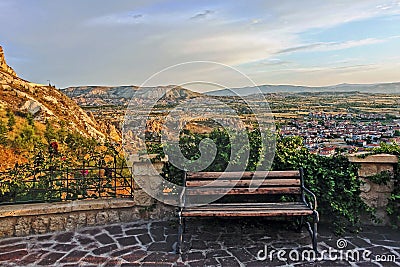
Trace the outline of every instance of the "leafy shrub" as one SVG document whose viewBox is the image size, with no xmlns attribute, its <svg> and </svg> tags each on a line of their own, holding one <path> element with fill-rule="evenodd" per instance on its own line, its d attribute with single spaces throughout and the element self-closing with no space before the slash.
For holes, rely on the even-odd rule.
<svg viewBox="0 0 400 267">
<path fill-rule="evenodd" d="M 35 129 L 32 125 L 26 124 L 21 130 L 19 134 L 13 141 L 13 147 L 18 148 L 16 149 L 32 150 L 33 148 L 36 143 L 40 142 L 40 137 L 35 134 Z"/>
<path fill-rule="evenodd" d="M 328 218 L 332 221 L 336 231 L 340 233 L 347 229 L 356 230 L 360 227 L 360 216 L 364 213 L 370 213 L 370 210 L 360 197 L 360 186 L 362 182 L 357 177 L 357 166 L 353 164 L 344 156 L 325 157 L 312 154 L 303 146 L 301 137 L 285 137 L 283 138 L 278 138 L 277 145 L 276 155 L 274 160 L 273 169 L 278 170 L 303 168 L 305 175 L 305 185 L 309 188 L 316 194 L 321 218 Z"/>
<path fill-rule="evenodd" d="M 9 131 L 12 131 L 14 126 L 16 123 L 15 117 L 13 111 L 8 110 L 6 114 L 6 115 L 8 119 L 8 121 L 7 125 L 9 129 Z"/>
<path fill-rule="evenodd" d="M 1 119 L 0 122 L 0 145 L 5 145 L 7 142 L 7 128 L 5 124 Z"/>
<path fill-rule="evenodd" d="M 28 124 L 23 127 L 18 135 L 13 141 L 13 146 L 18 149 L 23 149 L 30 152 L 30 157 L 27 163 L 17 164 L 6 172 L 0 174 L 0 202 L 52 201 L 57 201 L 65 199 L 92 198 L 97 196 L 114 194 L 112 190 L 106 190 L 113 187 L 110 166 L 111 162 L 115 166 L 125 166 L 125 162 L 113 144 L 108 142 L 100 143 L 91 138 L 87 138 L 75 132 L 67 132 L 63 127 L 56 129 L 47 121 L 45 135 L 45 142 L 35 134 L 35 128 Z M 126 169 L 121 169 L 119 175 L 127 177 Z M 100 181 L 100 169 L 105 173 Z M 68 176 L 70 181 L 65 181 Z"/>
</svg>

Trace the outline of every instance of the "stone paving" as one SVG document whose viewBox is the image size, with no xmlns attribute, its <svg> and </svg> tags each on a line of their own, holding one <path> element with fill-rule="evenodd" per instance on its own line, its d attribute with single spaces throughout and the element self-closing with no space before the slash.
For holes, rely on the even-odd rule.
<svg viewBox="0 0 400 267">
<path fill-rule="evenodd" d="M 366 227 L 362 233 L 346 235 L 339 238 L 322 225 L 319 231 L 319 252 L 331 249 L 331 258 L 327 255 L 323 255 L 311 262 L 296 259 L 298 254 L 300 258 L 302 253 L 306 256 L 312 255 L 309 235 L 307 231 L 296 232 L 290 224 L 277 221 L 271 222 L 258 219 L 188 219 L 184 240 L 184 252 L 182 256 L 174 253 L 177 236 L 177 228 L 176 221 L 141 221 L 124 224 L 118 224 L 81 229 L 74 232 L 64 232 L 16 238 L 0 239 L 0 266 L 141 266 L 400 266 L 400 232 L 384 227 Z M 364 251 L 370 252 L 367 260 L 361 259 Z M 360 258 L 357 262 L 357 252 Z M 257 259 L 257 255 L 262 258 Z"/>
</svg>

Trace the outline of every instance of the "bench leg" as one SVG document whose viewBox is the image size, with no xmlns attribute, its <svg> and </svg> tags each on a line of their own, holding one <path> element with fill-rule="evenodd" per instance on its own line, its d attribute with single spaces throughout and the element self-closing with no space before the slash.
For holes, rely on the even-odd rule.
<svg viewBox="0 0 400 267">
<path fill-rule="evenodd" d="M 308 231 L 312 239 L 312 243 L 313 249 L 318 255 L 317 240 L 317 224 L 319 220 L 319 216 L 317 211 L 314 211 L 312 224 L 312 226 L 310 222 L 306 222 L 307 228 Z"/>
<path fill-rule="evenodd" d="M 318 252 L 317 247 L 317 224 L 315 221 L 313 224 L 313 235 L 312 237 L 313 249 L 316 253 Z"/>
<path fill-rule="evenodd" d="M 297 219 L 297 229 L 295 229 L 299 232 L 303 231 L 302 230 L 303 225 L 304 227 L 304 218 L 303 216 L 299 216 L 301 217 Z"/>
<path fill-rule="evenodd" d="M 176 253 L 178 254 L 182 254 L 183 238 L 183 226 L 184 220 L 181 215 L 181 212 L 179 212 L 179 220 L 178 237 L 176 249 Z"/>
<path fill-rule="evenodd" d="M 317 229 L 317 225 L 319 221 L 319 215 L 317 211 L 314 211 L 313 218 L 313 248 L 314 250 L 318 255 L 317 240 L 318 233 Z"/>
</svg>

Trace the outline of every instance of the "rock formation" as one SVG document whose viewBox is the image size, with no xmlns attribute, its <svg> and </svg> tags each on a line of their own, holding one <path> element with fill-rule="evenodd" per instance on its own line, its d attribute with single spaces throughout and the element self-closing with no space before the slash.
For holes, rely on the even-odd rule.
<svg viewBox="0 0 400 267">
<path fill-rule="evenodd" d="M 13 69 L 9 66 L 7 64 L 5 60 L 4 52 L 2 47 L 0 45 L 0 69 L 5 72 L 13 76 L 17 76 L 17 75 Z"/>
<path fill-rule="evenodd" d="M 108 135 L 103 131 L 98 123 L 94 120 L 71 99 L 54 87 L 37 84 L 29 82 L 18 77 L 14 70 L 6 63 L 2 47 L 0 45 L 0 108 L 5 109 L 22 112 L 28 112 L 32 114 L 35 120 L 43 122 L 50 120 L 56 122 L 64 121 L 68 130 L 76 131 L 87 137 L 93 137 L 99 140 L 104 140 Z"/>
</svg>

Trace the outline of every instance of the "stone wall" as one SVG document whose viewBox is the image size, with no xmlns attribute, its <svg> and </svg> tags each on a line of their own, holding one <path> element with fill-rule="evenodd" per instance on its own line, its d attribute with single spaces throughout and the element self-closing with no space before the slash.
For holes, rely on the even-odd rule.
<svg viewBox="0 0 400 267">
<path fill-rule="evenodd" d="M 132 199 L 100 199 L 98 200 L 83 200 L 47 203 L 1 206 L 0 215 L 0 237 L 19 236 L 25 236 L 31 234 L 42 234 L 48 232 L 75 230 L 82 227 L 122 222 L 129 222 L 142 219 L 170 219 L 175 217 L 175 208 L 158 203 L 153 203 L 149 206 L 145 206 L 137 205 Z"/>
<path fill-rule="evenodd" d="M 380 222 L 378 223 L 384 225 L 389 224 L 389 219 L 386 212 L 386 207 L 388 203 L 388 199 L 394 187 L 394 180 L 392 179 L 385 185 L 379 185 L 369 180 L 368 177 L 378 174 L 384 171 L 387 171 L 393 174 L 395 169 L 396 164 L 398 164 L 398 160 L 397 156 L 386 154 L 378 154 L 376 155 L 371 155 L 364 158 L 354 155 L 349 156 L 349 160 L 354 163 L 359 163 L 360 167 L 358 173 L 359 177 L 364 183 L 361 188 L 361 197 L 368 206 L 376 209 L 376 215 Z M 378 224 L 375 222 L 363 221 L 366 223 Z"/>
</svg>

